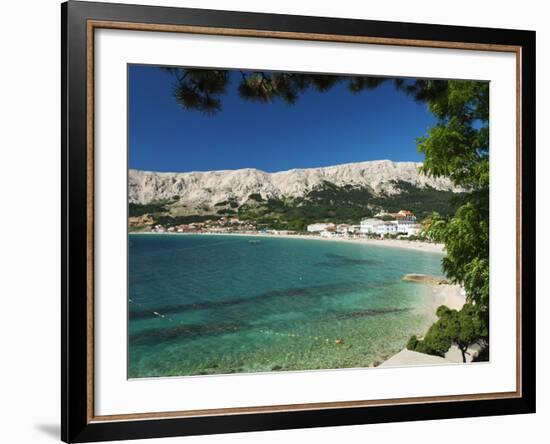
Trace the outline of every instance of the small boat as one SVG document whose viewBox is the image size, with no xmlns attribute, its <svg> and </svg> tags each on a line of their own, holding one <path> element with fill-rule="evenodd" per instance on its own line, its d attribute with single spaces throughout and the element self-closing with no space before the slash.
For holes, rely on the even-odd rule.
<svg viewBox="0 0 550 444">
<path fill-rule="evenodd" d="M 248 242 L 252 245 L 257 245 L 261 243 L 261 241 L 259 240 L 255 240 L 255 239 L 253 240 L 249 240 Z"/>
</svg>

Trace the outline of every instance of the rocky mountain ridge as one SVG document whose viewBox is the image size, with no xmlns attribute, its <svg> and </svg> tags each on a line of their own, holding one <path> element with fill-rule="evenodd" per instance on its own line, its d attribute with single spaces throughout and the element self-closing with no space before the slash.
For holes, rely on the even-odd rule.
<svg viewBox="0 0 550 444">
<path fill-rule="evenodd" d="M 328 184 L 338 187 L 365 189 L 377 196 L 393 196 L 402 192 L 402 188 L 398 184 L 406 183 L 418 188 L 434 189 L 440 191 L 461 192 L 449 179 L 428 177 L 419 172 L 420 162 L 395 162 L 387 160 L 380 160 L 316 168 L 300 169 L 271 173 L 249 168 L 245 169 L 201 172 L 170 173 L 129 170 L 128 179 L 129 202 L 135 204 L 146 204 L 159 201 L 170 200 L 193 211 L 203 212 L 228 203 L 240 206 L 251 200 L 290 199 L 304 197 L 309 193 Z"/>
</svg>

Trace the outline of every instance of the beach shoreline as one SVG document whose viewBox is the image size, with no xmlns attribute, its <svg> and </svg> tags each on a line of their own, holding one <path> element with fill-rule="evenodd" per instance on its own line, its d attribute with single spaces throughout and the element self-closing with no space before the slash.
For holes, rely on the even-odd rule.
<svg viewBox="0 0 550 444">
<path fill-rule="evenodd" d="M 443 357 L 436 356 L 409 350 L 405 347 L 398 352 L 384 360 L 378 367 L 386 368 L 391 367 L 403 367 L 433 365 L 438 365 L 461 364 L 460 353 L 457 353 L 456 345 L 453 345 L 447 354 Z M 460 285 L 454 284 L 431 284 L 424 282 L 419 285 L 426 285 L 432 292 L 432 300 L 428 309 L 433 317 L 434 323 L 437 319 L 436 312 L 439 307 L 444 305 L 451 309 L 460 310 L 466 302 L 466 296 L 464 288 Z"/>
<path fill-rule="evenodd" d="M 464 288 L 462 286 L 455 284 L 441 284 L 433 289 L 434 295 L 433 305 L 434 309 L 434 314 L 439 306 L 444 305 L 451 309 L 460 310 L 466 302 L 466 296 Z"/>
<path fill-rule="evenodd" d="M 294 239 L 313 240 L 333 242 L 341 242 L 348 243 L 404 249 L 432 253 L 444 254 L 444 244 L 419 241 L 414 241 L 402 239 L 384 239 L 362 238 L 323 237 L 318 235 L 294 234 L 279 234 L 257 233 L 224 233 L 202 232 L 198 233 L 146 232 L 129 232 L 129 234 L 151 234 L 177 236 L 195 236 L 199 235 L 214 236 L 239 236 L 269 238 L 283 238 Z"/>
</svg>

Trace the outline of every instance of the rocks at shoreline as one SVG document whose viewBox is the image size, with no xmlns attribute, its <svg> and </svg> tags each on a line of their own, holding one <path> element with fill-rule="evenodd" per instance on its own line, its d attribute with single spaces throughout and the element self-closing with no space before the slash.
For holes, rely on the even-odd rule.
<svg viewBox="0 0 550 444">
<path fill-rule="evenodd" d="M 417 274 L 411 273 L 412 274 L 407 274 L 403 276 L 402 280 L 410 282 L 414 282 L 427 284 L 432 285 L 447 285 L 451 283 L 447 279 L 439 277 L 421 274 Z"/>
</svg>

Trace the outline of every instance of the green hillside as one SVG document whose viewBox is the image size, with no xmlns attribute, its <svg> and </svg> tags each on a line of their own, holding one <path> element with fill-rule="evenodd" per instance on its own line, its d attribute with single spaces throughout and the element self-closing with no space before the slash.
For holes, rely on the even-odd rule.
<svg viewBox="0 0 550 444">
<path fill-rule="evenodd" d="M 337 186 L 330 182 L 324 182 L 322 186 L 300 198 L 284 199 L 263 199 L 260 194 L 251 194 L 246 203 L 239 206 L 235 201 L 218 202 L 209 214 L 177 216 L 170 215 L 170 208 L 181 203 L 165 201 L 148 203 L 144 205 L 130 203 L 130 216 L 149 214 L 156 223 L 168 226 L 219 218 L 223 216 L 231 216 L 254 223 L 259 228 L 268 228 L 304 231 L 308 224 L 321 221 L 356 224 L 363 218 L 372 216 L 380 211 L 396 212 L 402 209 L 413 211 L 420 222 L 434 211 L 444 215 L 453 215 L 462 195 L 448 191 L 440 191 L 430 187 L 420 188 L 405 182 L 396 182 L 395 185 L 402 193 L 388 196 L 377 195 L 367 188 L 360 188 L 349 185 Z"/>
</svg>

